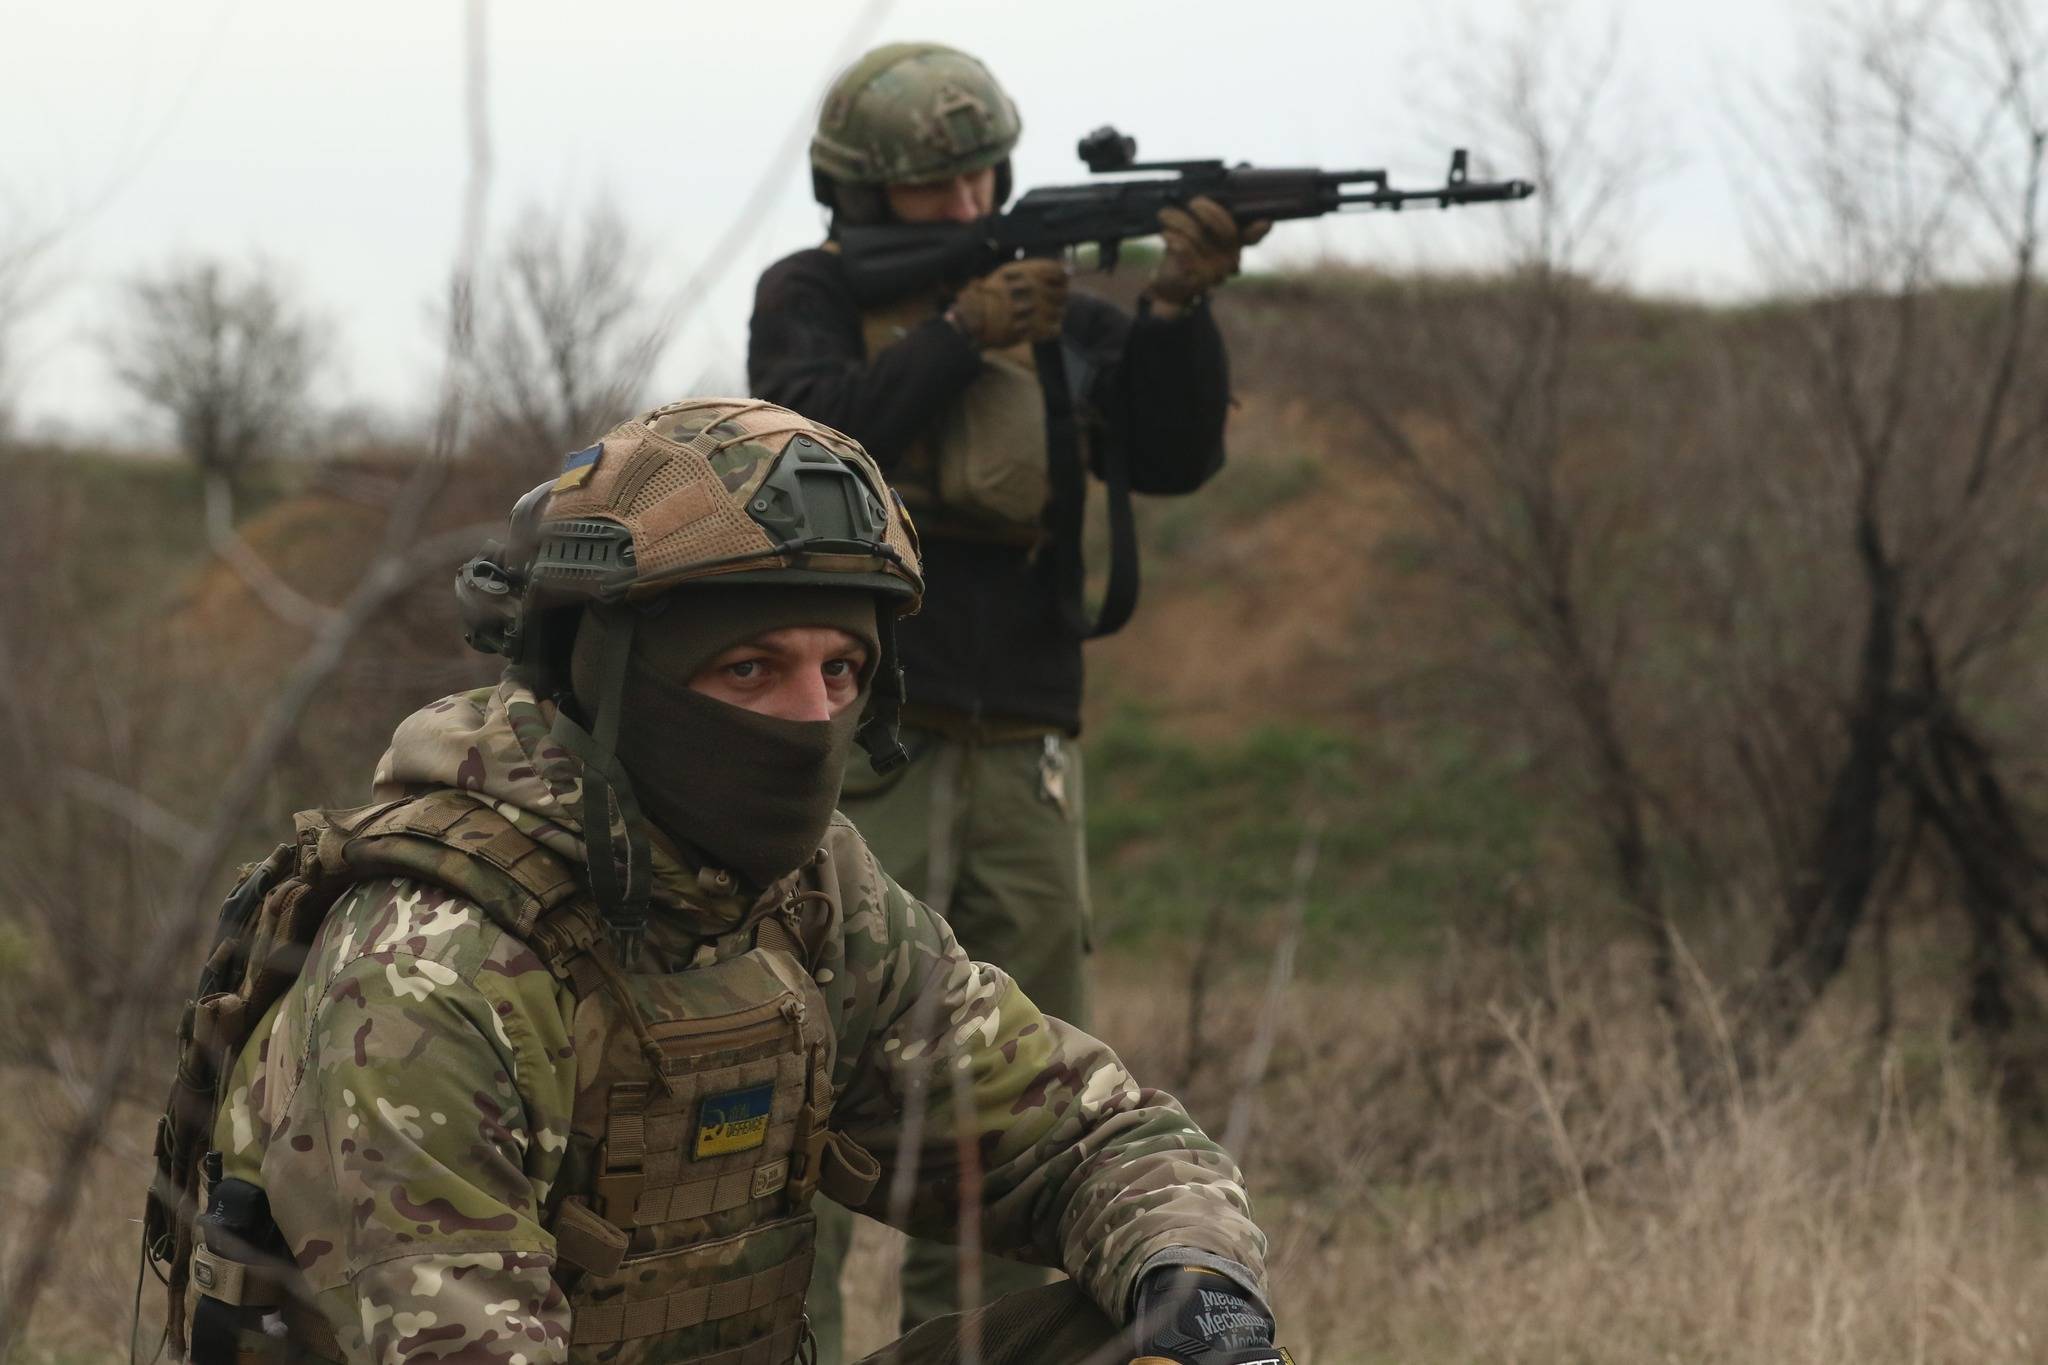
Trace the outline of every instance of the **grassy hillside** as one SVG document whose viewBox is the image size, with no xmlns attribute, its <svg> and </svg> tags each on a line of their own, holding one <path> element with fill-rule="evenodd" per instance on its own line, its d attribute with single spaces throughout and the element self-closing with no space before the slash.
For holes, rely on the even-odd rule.
<svg viewBox="0 0 2048 1365">
<path fill-rule="evenodd" d="M 1805 383 L 1812 305 L 1715 310 L 1543 282 L 1324 273 L 1242 279 L 1218 300 L 1236 375 L 1228 466 L 1194 496 L 1143 500 L 1145 595 L 1129 629 L 1092 647 L 1085 745 L 1102 1035 L 1237 1147 L 1273 1245 L 1273 1284 L 1289 1342 L 1305 1362 L 2034 1362 L 2048 1337 L 2048 1170 L 2014 1097 L 2043 993 L 2014 967 L 2009 1046 L 1990 1043 L 1970 989 L 1987 960 L 1910 800 L 1884 805 L 1869 837 L 1897 849 L 1835 975 L 1789 1041 L 1759 1062 L 1742 1013 L 1814 865 L 1866 617 L 1843 460 Z M 0 1123 L 8 1208 L 34 1200 L 90 1066 L 95 1024 L 166 880 L 164 850 L 66 776 L 82 770 L 126 783 L 174 813 L 196 813 L 306 637 L 205 550 L 198 485 L 172 464 L 31 451 L 0 462 L 0 490 L 25 530 L 0 549 L 9 761 L 52 780 L 11 795 L 0 820 L 0 1062 L 27 1102 Z M 298 805 L 357 801 L 384 734 L 414 704 L 490 676 L 460 644 L 444 573 L 431 574 L 373 626 L 307 720 L 246 834 L 253 855 Z M 347 590 L 381 528 L 388 468 L 286 469 L 243 510 L 242 533 L 298 594 L 330 603 Z M 123 1349 L 114 1266 L 125 1248 L 144 1142 L 124 1131 L 109 1145 L 27 1359 L 101 1361 Z M 2023 829 L 2048 805 L 2048 623 L 2028 616 L 1968 660 L 1960 710 L 2006 774 Z M 2048 491 L 2020 481 L 1978 539 L 2018 547 L 1951 582 L 1936 606 L 2020 601 Z M 1551 407 L 1505 403 L 1523 368 L 1534 300 L 1570 301 L 1568 372 Z M 1883 529 L 1912 545 L 1953 461 L 1930 407 Z M 433 513 L 436 527 L 502 516 L 525 475 L 482 463 L 459 470 Z M 1986 328 L 1986 298 L 1957 292 L 1930 310 L 1958 338 Z M 1928 660 L 1964 625 L 1992 642 L 1995 612 L 1929 618 Z M 1294 977 L 1266 996 L 1297 889 L 1302 913 Z M 1962 363 L 1929 368 L 1930 390 L 1962 391 L 1974 376 Z M 1307 883 L 1294 881 L 1306 828 L 1322 831 Z M 1901 732 L 1894 768 L 1932 741 L 1926 728 Z M 878 1345 L 885 1303 L 855 1327 Z M 0 1219 L 0 1262 L 21 1252 Z"/>
</svg>

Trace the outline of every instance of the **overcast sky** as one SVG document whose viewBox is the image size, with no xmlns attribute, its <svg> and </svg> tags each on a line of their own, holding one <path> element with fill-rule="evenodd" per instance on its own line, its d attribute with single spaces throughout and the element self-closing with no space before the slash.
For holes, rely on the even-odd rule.
<svg viewBox="0 0 2048 1365">
<path fill-rule="evenodd" d="M 991 0 L 584 0 L 579 5 L 493 0 L 487 12 L 491 175 L 487 228 L 500 234 L 522 206 L 614 195 L 648 248 L 647 290 L 671 298 L 764 175 L 772 193 L 731 268 L 683 325 L 655 386 L 663 392 L 740 385 L 749 293 L 761 267 L 822 234 L 802 155 L 777 157 L 853 43 L 932 38 L 982 55 L 1019 102 L 1026 126 L 1016 163 L 1019 188 L 1079 178 L 1075 138 L 1105 120 L 1139 135 L 1144 155 L 1389 168 L 1408 181 L 1435 183 L 1450 145 L 1477 135 L 1462 75 L 1526 8 L 1507 0 L 1453 6 L 1416 0 L 1183 0 L 1174 4 Z M 118 281 L 179 256 L 264 254 L 336 328 L 338 365 L 331 401 L 416 410 L 433 387 L 437 350 L 429 314 L 456 247 L 464 163 L 462 5 L 452 0 L 355 0 L 343 7 L 227 0 L 0 0 L 0 234 L 56 230 L 44 298 L 15 343 L 15 399 L 23 422 L 107 432 L 135 414 L 91 340 L 111 320 Z M 1724 296 L 1754 288 L 1731 181 L 1727 108 L 1746 88 L 1783 81 L 1822 0 L 1637 0 L 1622 25 L 1628 121 L 1671 160 L 1642 201 L 1629 242 L 1629 273 L 1654 289 Z M 1257 255 L 1266 264 L 1330 255 L 1394 266 L 1489 251 L 1484 207 L 1457 214 L 1362 215 L 1281 227 Z M 1567 63 L 1598 50 L 1598 22 L 1556 44 Z M 1504 174 L 1503 148 L 1473 145 Z"/>
</svg>

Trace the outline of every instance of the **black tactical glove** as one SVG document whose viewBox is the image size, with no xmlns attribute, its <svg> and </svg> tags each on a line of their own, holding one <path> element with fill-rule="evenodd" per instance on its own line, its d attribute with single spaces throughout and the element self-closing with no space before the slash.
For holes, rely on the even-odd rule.
<svg viewBox="0 0 2048 1365">
<path fill-rule="evenodd" d="M 1252 1295 L 1230 1277 L 1218 1271 L 1201 1267 L 1177 1265 L 1161 1267 L 1146 1274 L 1137 1290 L 1132 1327 L 1135 1339 L 1135 1365 L 1265 1365 L 1293 1365 L 1287 1351 L 1273 1345 L 1274 1321 Z"/>
</svg>

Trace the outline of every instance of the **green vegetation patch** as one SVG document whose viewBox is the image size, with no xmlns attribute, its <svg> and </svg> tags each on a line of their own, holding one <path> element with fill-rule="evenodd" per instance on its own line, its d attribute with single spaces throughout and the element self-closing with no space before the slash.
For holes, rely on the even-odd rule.
<svg viewBox="0 0 2048 1365">
<path fill-rule="evenodd" d="M 1442 726 L 1377 741 L 1305 723 L 1267 724 L 1238 739 L 1206 744 L 1171 734 L 1143 712 L 1124 709 L 1090 735 L 1088 816 L 1092 893 L 1099 936 L 1122 946 L 1201 934 L 1219 909 L 1232 935 L 1277 916 L 1288 897 L 1306 822 L 1319 816 L 1325 827 L 1304 907 L 1307 945 L 1318 955 L 1407 954 L 1431 949 L 1445 924 L 1501 905 L 1538 855 L 1540 809 L 1525 790 L 1529 758 L 1486 748 L 1470 733 Z"/>
<path fill-rule="evenodd" d="M 1324 466 L 1316 456 L 1306 451 L 1230 461 L 1197 496 L 1149 499 L 1139 525 L 1147 564 L 1168 569 L 1209 567 L 1205 556 L 1218 534 L 1253 521 L 1314 491 L 1323 479 Z M 1097 555 L 1106 554 L 1106 543 Z"/>
</svg>

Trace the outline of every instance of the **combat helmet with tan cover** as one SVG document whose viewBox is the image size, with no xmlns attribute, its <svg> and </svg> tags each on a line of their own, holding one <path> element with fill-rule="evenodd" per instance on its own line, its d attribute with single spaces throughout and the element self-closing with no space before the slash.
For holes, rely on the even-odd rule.
<svg viewBox="0 0 2048 1365">
<path fill-rule="evenodd" d="M 467 641 L 480 651 L 502 655 L 545 695 L 558 683 L 577 608 L 643 599 L 695 581 L 801 584 L 872 590 L 893 610 L 880 611 L 885 655 L 862 744 L 879 763 L 889 760 L 875 745 L 895 743 L 893 616 L 915 612 L 924 590 L 914 526 L 873 460 L 851 437 L 759 399 L 701 398 L 670 404 L 619 425 L 596 444 L 567 456 L 561 474 L 522 497 L 512 512 L 510 537 L 462 566 L 456 586 Z"/>
</svg>

